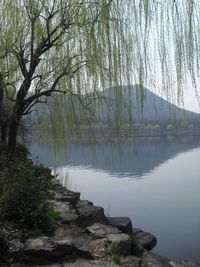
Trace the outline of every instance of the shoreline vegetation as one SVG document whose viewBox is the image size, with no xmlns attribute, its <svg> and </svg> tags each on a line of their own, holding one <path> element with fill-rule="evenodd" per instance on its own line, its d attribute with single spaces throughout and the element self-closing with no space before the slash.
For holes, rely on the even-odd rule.
<svg viewBox="0 0 200 267">
<path fill-rule="evenodd" d="M 15 153 L 11 156 L 7 152 L 7 146 L 4 144 L 0 144 L 0 230 L 0 234 L 2 238 L 0 240 L 0 256 L 6 259 L 5 252 L 10 240 L 16 235 L 23 239 L 30 235 L 36 235 L 42 232 L 46 234 L 50 234 L 54 232 L 56 228 L 56 221 L 59 217 L 59 214 L 55 211 L 51 205 L 47 205 L 46 199 L 52 186 L 52 180 L 51 171 L 47 168 L 41 165 L 33 165 L 32 161 L 28 159 L 28 150 L 22 145 L 18 145 Z M 3 242 L 5 236 L 8 241 Z"/>
<path fill-rule="evenodd" d="M 188 130 L 190 129 L 181 129 L 165 130 L 161 128 L 160 130 L 149 130 L 150 126 L 145 126 L 139 129 L 135 128 L 121 127 L 117 133 L 111 130 L 105 125 L 97 127 L 91 128 L 87 127 L 79 129 L 80 136 L 75 136 L 77 135 L 72 136 L 67 134 L 66 131 L 66 136 L 64 140 L 60 137 L 56 138 L 49 133 L 48 128 L 45 132 L 43 126 L 40 125 L 38 129 L 31 129 L 31 134 L 27 135 L 26 140 L 22 142 L 28 146 L 31 142 L 38 142 L 41 144 L 47 144 L 55 149 L 67 148 L 67 146 L 71 144 L 75 144 L 79 145 L 87 143 L 96 144 L 102 143 L 113 144 L 120 144 L 121 142 L 128 141 L 145 140 L 147 141 L 158 140 L 162 138 L 166 138 L 168 140 L 172 140 L 175 138 L 191 138 L 200 136 L 200 131 L 197 129 Z M 154 128 L 154 125 L 151 126 Z"/>
<path fill-rule="evenodd" d="M 6 145 L 0 144 L 0 266 L 24 267 L 33 266 L 51 266 L 55 267 L 68 266 L 76 266 L 77 261 L 83 266 L 115 266 L 119 265 L 124 267 L 155 266 L 171 267 L 192 266 L 196 267 L 200 265 L 182 261 L 176 262 L 154 254 L 150 252 L 156 244 L 156 237 L 139 229 L 133 227 L 130 219 L 126 217 L 105 217 L 103 208 L 95 206 L 89 201 L 81 200 L 80 193 L 70 191 L 60 185 L 55 177 L 51 175 L 51 170 L 41 165 L 34 165 L 32 160 L 28 159 L 28 151 L 23 145 L 18 145 L 16 151 L 12 158 L 8 157 Z"/>
</svg>

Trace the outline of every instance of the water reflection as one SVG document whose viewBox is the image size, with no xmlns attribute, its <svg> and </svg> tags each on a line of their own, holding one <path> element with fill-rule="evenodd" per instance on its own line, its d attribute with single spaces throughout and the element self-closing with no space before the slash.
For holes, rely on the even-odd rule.
<svg viewBox="0 0 200 267">
<path fill-rule="evenodd" d="M 200 146 L 200 138 L 187 137 L 183 137 L 171 139 L 162 137 L 164 138 L 138 138 L 135 140 L 127 140 L 116 144 L 104 143 L 94 144 L 87 142 L 77 145 L 69 144 L 67 154 L 63 151 L 60 150 L 56 159 L 55 160 L 53 149 L 45 144 L 32 143 L 29 148 L 35 162 L 38 156 L 38 160 L 42 162 L 49 167 L 56 166 L 56 167 L 68 165 L 75 166 L 87 166 L 87 168 L 92 168 L 107 172 L 116 177 L 136 177 L 140 178 L 150 172 L 164 162 L 180 153 Z"/>
<path fill-rule="evenodd" d="M 30 150 L 34 158 L 39 154 L 39 160 L 50 167 L 56 166 L 56 171 L 63 175 L 63 184 L 69 188 L 81 192 L 81 197 L 92 201 L 97 205 L 104 207 L 106 214 L 113 216 L 129 216 L 132 220 L 135 227 L 139 227 L 156 235 L 158 239 L 158 244 L 155 249 L 156 252 L 174 259 L 182 259 L 200 262 L 200 215 L 199 210 L 200 196 L 199 192 L 200 184 L 200 166 L 199 162 L 200 154 L 200 138 L 189 138 L 182 138 L 170 140 L 166 138 L 155 139 L 150 141 L 139 139 L 134 142 L 130 140 L 124 142 L 120 146 L 108 144 L 99 144 L 92 147 L 88 142 L 79 147 L 72 145 L 68 147 L 69 158 L 62 157 L 54 165 L 53 153 L 52 149 L 45 145 L 41 145 L 31 144 Z M 120 177 L 124 179 L 116 179 Z"/>
</svg>

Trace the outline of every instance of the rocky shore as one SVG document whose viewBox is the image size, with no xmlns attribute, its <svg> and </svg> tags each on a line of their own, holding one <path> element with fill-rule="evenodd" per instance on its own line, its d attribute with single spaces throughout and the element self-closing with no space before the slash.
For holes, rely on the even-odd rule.
<svg viewBox="0 0 200 267">
<path fill-rule="evenodd" d="M 51 191 L 46 201 L 53 206 L 56 210 L 60 212 L 60 217 L 57 229 L 53 236 L 37 236 L 25 238 L 16 237 L 9 242 L 9 254 L 11 258 L 11 267 L 47 266 L 50 267 L 81 267 L 92 266 L 101 267 L 106 266 L 143 267 L 149 266 L 158 267 L 196 267 L 200 265 L 188 262 L 181 261 L 177 262 L 168 259 L 155 254 L 151 252 L 157 241 L 155 236 L 133 227 L 130 219 L 126 217 L 106 217 L 103 208 L 95 206 L 89 201 L 80 199 L 80 193 L 70 191 L 63 187 L 55 181 L 55 190 Z"/>
</svg>

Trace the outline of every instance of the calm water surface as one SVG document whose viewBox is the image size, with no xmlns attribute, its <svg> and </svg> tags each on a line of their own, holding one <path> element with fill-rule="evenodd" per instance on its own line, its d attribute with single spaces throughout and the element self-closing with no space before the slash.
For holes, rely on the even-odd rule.
<svg viewBox="0 0 200 267">
<path fill-rule="evenodd" d="M 81 146 L 76 146 L 70 145 L 68 151 L 68 157 L 60 155 L 55 164 L 54 154 L 50 146 L 39 144 L 30 144 L 30 150 L 34 159 L 38 156 L 39 161 L 50 167 L 55 167 L 64 185 L 73 190 L 81 191 L 83 199 L 88 199 L 94 202 L 95 205 L 103 206 L 107 215 L 114 216 L 127 216 L 132 219 L 134 227 L 139 227 L 156 235 L 158 243 L 154 251 L 170 258 L 190 260 L 200 262 L 200 146 L 200 138 L 184 137 L 173 139 L 161 138 L 150 140 L 140 138 L 135 141 L 125 141 L 120 144 L 103 144 L 93 145 L 86 143 Z"/>
</svg>

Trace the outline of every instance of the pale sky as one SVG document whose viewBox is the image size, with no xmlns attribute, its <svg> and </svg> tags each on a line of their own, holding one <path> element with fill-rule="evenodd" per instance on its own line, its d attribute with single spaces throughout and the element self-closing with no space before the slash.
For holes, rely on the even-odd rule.
<svg viewBox="0 0 200 267">
<path fill-rule="evenodd" d="M 188 89 L 186 93 L 185 91 L 184 101 L 185 109 L 187 109 L 194 112 L 200 113 L 200 106 L 197 100 L 197 97 L 195 95 L 195 90 L 191 87 L 188 86 Z"/>
<path fill-rule="evenodd" d="M 184 92 L 184 107 L 182 104 L 178 104 L 172 101 L 172 103 L 180 107 L 180 108 L 184 108 L 186 110 L 192 111 L 200 114 L 200 105 L 197 99 L 198 99 L 196 95 L 195 94 L 195 90 L 192 86 L 191 84 L 189 85 L 188 85 L 186 90 Z M 159 91 L 151 90 L 151 89 L 147 87 L 149 89 L 154 93 L 158 95 L 168 101 L 170 101 L 158 90 Z M 200 96 L 200 91 L 199 93 L 199 98 Z"/>
</svg>

